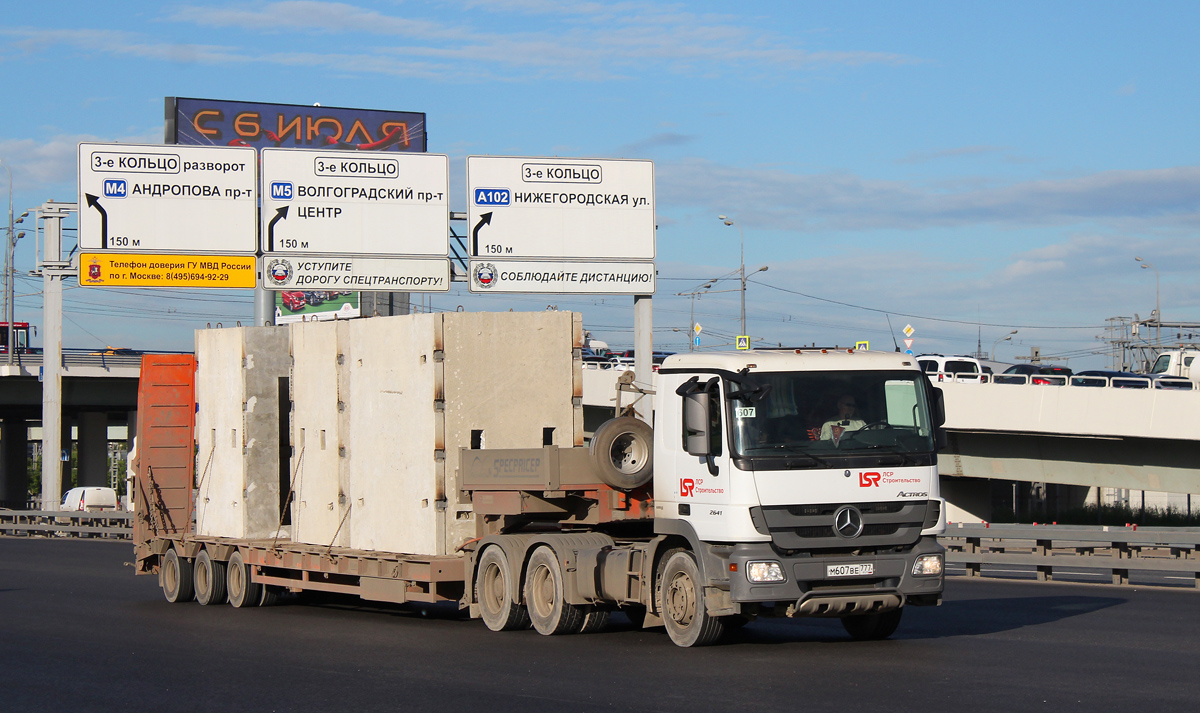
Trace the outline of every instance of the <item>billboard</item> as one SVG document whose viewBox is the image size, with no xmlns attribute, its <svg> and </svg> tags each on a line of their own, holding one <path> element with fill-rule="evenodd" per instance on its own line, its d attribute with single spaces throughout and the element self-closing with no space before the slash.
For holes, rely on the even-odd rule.
<svg viewBox="0 0 1200 713">
<path fill-rule="evenodd" d="M 277 325 L 305 321 L 321 321 L 352 318 L 360 316 L 359 292 L 339 291 L 297 291 L 274 291 L 275 311 L 273 324 Z"/>
<path fill-rule="evenodd" d="M 424 113 L 186 98 L 165 97 L 165 144 L 250 146 L 257 149 L 282 147 L 369 151 L 425 152 L 428 148 Z"/>
</svg>

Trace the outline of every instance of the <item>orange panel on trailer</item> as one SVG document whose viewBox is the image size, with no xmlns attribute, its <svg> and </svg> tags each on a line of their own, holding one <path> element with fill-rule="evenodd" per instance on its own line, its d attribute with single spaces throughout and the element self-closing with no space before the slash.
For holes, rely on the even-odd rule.
<svg viewBox="0 0 1200 713">
<path fill-rule="evenodd" d="M 195 381 L 196 361 L 193 355 L 162 355 L 148 354 L 143 356 L 139 385 L 138 408 L 134 543 L 142 543 L 154 536 L 183 533 L 189 531 L 192 508 L 191 498 L 194 470 Z"/>
</svg>

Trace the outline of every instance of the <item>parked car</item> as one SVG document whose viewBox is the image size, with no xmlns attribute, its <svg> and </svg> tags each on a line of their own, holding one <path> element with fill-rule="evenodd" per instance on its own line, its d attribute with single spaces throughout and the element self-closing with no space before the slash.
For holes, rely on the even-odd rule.
<svg viewBox="0 0 1200 713">
<path fill-rule="evenodd" d="M 947 356 L 939 354 L 924 354 L 917 357 L 918 364 L 931 381 L 985 382 L 989 377 L 985 376 L 983 367 L 980 361 L 976 358 L 964 356 Z"/>
<path fill-rule="evenodd" d="M 1148 377 L 1128 372 L 1105 370 L 1087 370 L 1076 373 L 1070 379 L 1071 386 L 1084 386 L 1101 387 L 1109 385 L 1115 388 L 1131 388 L 1142 389 L 1149 388 L 1151 382 Z"/>
<path fill-rule="evenodd" d="M 1027 364 L 1019 364 L 1008 368 L 1001 374 L 994 377 L 994 382 L 1000 384 L 1018 384 L 1029 383 L 1037 385 L 1066 385 L 1073 372 L 1069 368 L 1055 365 Z"/>
<path fill-rule="evenodd" d="M 582 360 L 586 363 L 608 363 L 612 354 L 606 349 L 594 349 L 586 347 L 582 349 Z"/>
<path fill-rule="evenodd" d="M 286 308 L 293 312 L 301 311 L 305 308 L 306 304 L 305 296 L 303 292 L 295 291 L 282 292 L 281 299 Z"/>
<path fill-rule="evenodd" d="M 116 491 L 111 488 L 90 486 L 71 488 L 64 496 L 60 509 L 67 511 L 114 511 L 118 509 L 118 501 Z"/>
</svg>

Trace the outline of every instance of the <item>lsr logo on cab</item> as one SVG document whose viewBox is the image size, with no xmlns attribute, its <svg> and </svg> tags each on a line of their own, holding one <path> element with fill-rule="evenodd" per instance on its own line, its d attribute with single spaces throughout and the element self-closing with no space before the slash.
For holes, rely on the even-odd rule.
<svg viewBox="0 0 1200 713">
<path fill-rule="evenodd" d="M 680 497 L 693 497 L 695 493 L 695 481 L 690 478 L 685 478 L 680 480 Z"/>
<path fill-rule="evenodd" d="M 875 472 L 860 472 L 859 477 L 859 483 L 860 487 L 879 487 L 881 478 L 881 473 Z"/>
</svg>

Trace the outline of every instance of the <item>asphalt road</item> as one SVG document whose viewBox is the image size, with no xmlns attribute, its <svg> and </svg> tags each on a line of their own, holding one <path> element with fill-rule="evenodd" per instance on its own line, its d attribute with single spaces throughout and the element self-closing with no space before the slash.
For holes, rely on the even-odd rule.
<svg viewBox="0 0 1200 713">
<path fill-rule="evenodd" d="M 909 609 L 895 637 L 884 642 L 852 642 L 834 620 L 763 620 L 749 625 L 721 647 L 678 650 L 661 631 L 632 630 L 623 619 L 600 634 L 543 638 L 532 631 L 498 634 L 446 612 L 356 605 L 343 601 L 249 609 L 167 604 L 152 577 L 134 577 L 129 544 L 94 541 L 0 538 L 0 711 L 74 711 L 405 711 L 640 711 L 1064 711 L 1195 711 L 1200 709 L 1200 591 L 950 578 L 942 608 Z"/>
</svg>

